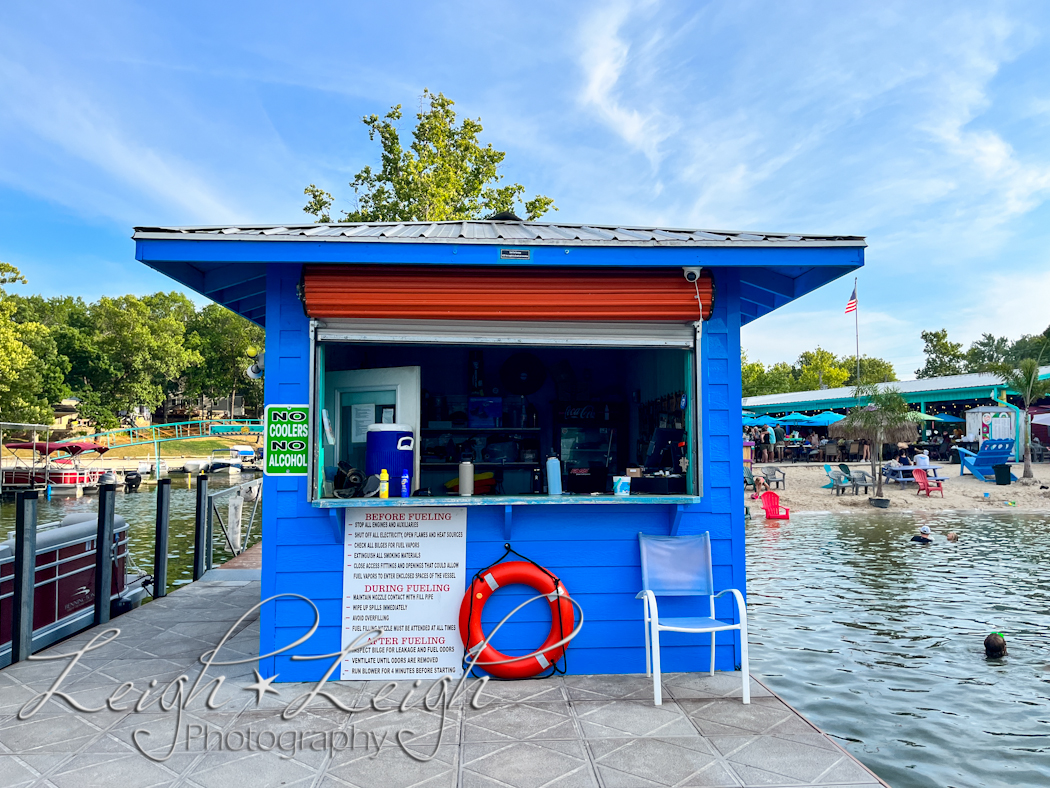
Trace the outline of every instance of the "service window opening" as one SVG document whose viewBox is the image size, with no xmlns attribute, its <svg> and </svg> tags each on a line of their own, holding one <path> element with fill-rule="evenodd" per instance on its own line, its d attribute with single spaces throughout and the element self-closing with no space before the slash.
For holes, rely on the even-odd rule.
<svg viewBox="0 0 1050 788">
<path fill-rule="evenodd" d="M 614 477 L 630 477 L 631 494 L 688 495 L 695 494 L 696 431 L 694 351 L 679 348 L 525 347 L 518 345 L 425 344 L 322 341 L 315 346 L 314 498 L 361 497 L 368 489 L 368 477 L 388 463 L 390 498 L 400 497 L 403 475 L 413 496 L 459 496 L 460 463 L 473 463 L 475 496 L 545 495 L 548 491 L 547 458 L 558 457 L 564 494 L 613 494 Z"/>
</svg>

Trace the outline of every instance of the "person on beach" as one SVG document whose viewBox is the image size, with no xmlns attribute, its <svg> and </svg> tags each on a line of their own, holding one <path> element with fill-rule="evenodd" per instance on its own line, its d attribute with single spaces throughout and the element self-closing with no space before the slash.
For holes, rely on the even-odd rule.
<svg viewBox="0 0 1050 788">
<path fill-rule="evenodd" d="M 925 468 L 929 466 L 929 451 L 924 449 L 922 453 L 916 454 L 915 458 L 915 466 Z"/>
<path fill-rule="evenodd" d="M 898 465 L 905 466 L 911 466 L 912 463 L 907 454 L 906 450 L 901 450 L 897 458 Z"/>
<path fill-rule="evenodd" d="M 761 494 L 770 489 L 766 479 L 762 476 L 754 476 L 754 492 L 751 497 L 754 499 L 758 499 Z"/>
<path fill-rule="evenodd" d="M 924 525 L 920 529 L 920 533 L 913 536 L 910 541 L 925 544 L 929 544 L 933 542 L 930 528 Z"/>
<path fill-rule="evenodd" d="M 1008 655 L 1005 639 L 1001 633 L 997 632 L 993 632 L 985 638 L 984 643 L 985 652 L 987 658 L 1000 658 Z"/>
</svg>

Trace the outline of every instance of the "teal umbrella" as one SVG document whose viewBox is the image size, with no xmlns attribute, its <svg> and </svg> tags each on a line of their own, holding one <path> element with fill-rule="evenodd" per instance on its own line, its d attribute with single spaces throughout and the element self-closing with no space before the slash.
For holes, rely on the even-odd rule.
<svg viewBox="0 0 1050 788">
<path fill-rule="evenodd" d="M 782 424 L 793 425 L 809 425 L 814 423 L 811 417 L 795 412 L 780 418 L 779 420 Z"/>
<path fill-rule="evenodd" d="M 815 426 L 828 426 L 845 418 L 845 416 L 829 411 L 825 411 L 812 417 L 808 423 Z"/>
</svg>

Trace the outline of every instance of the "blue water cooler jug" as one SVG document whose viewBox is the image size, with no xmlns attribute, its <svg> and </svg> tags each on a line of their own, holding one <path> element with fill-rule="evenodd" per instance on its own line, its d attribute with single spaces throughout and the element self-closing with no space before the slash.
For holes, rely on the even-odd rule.
<svg viewBox="0 0 1050 788">
<path fill-rule="evenodd" d="M 373 424 L 368 427 L 366 437 L 366 454 L 365 471 L 368 476 L 377 475 L 384 469 L 388 470 L 389 478 L 399 484 L 404 471 L 407 470 L 411 481 L 414 476 L 414 439 L 411 427 L 403 424 Z"/>
</svg>

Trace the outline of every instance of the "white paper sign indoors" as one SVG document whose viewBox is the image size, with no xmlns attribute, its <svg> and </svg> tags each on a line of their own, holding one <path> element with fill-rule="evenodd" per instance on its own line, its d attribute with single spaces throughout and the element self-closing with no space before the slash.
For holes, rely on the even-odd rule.
<svg viewBox="0 0 1050 788">
<path fill-rule="evenodd" d="M 411 508 L 366 507 L 346 509 L 342 643 L 344 648 L 365 631 L 383 629 L 385 635 L 372 646 L 349 654 L 342 663 L 340 673 L 342 680 L 361 679 L 391 680 L 410 679 L 431 679 L 461 675 L 463 648 L 458 629 L 458 614 L 465 588 L 466 508 L 460 507 Z"/>
</svg>

